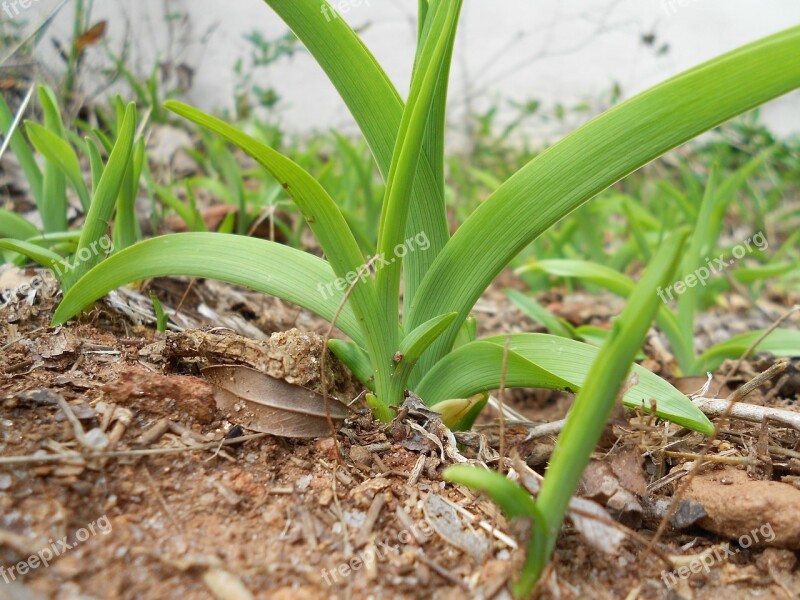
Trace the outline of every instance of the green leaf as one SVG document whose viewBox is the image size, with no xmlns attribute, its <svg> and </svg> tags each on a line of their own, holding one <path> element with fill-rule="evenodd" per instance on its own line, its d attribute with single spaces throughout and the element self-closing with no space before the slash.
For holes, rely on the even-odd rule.
<svg viewBox="0 0 800 600">
<path fill-rule="evenodd" d="M 13 126 L 14 128 L 9 145 L 21 167 L 28 183 L 37 206 L 41 206 L 42 196 L 43 177 L 40 169 L 22 133 L 14 126 L 20 116 L 16 118 L 10 109 L 4 97 L 0 94 L 0 126 L 5 140 Z M 33 92 L 31 87 L 28 97 Z"/>
<path fill-rule="evenodd" d="M 800 27 L 795 27 L 731 52 L 675 77 L 615 107 L 594 119 L 539 155 L 504 184 L 467 219 L 435 261 L 418 290 L 411 305 L 410 326 L 415 326 L 439 314 L 452 310 L 459 311 L 459 317 L 448 332 L 432 346 L 421 364 L 432 365 L 449 350 L 460 325 L 480 295 L 507 264 L 527 245 L 556 222 L 612 184 L 670 149 L 743 112 L 800 86 Z"/>
<path fill-rule="evenodd" d="M 45 232 L 63 231 L 68 228 L 67 213 L 66 178 L 60 166 L 53 161 L 47 160 L 44 165 L 41 203 L 38 207 L 42 220 Z M 39 99 L 44 115 L 45 127 L 55 135 L 61 138 L 65 138 L 65 131 L 54 93 L 49 87 L 41 85 L 39 89 Z"/>
<path fill-rule="evenodd" d="M 389 261 L 377 273 L 376 282 L 379 299 L 386 315 L 394 315 L 399 313 L 399 290 L 401 274 L 401 261 L 394 260 L 395 248 L 403 243 L 407 225 L 414 177 L 425 139 L 424 134 L 432 110 L 442 65 L 454 37 L 462 4 L 462 0 L 454 0 L 440 4 L 432 15 L 433 22 L 412 80 L 408 103 L 404 109 L 387 183 L 378 241 L 378 253 Z"/>
<path fill-rule="evenodd" d="M 415 363 L 421 355 L 434 340 L 450 325 L 457 315 L 456 313 L 448 313 L 432 319 L 421 325 L 405 337 L 401 343 L 399 351 L 403 356 L 401 363 L 408 362 Z"/>
<path fill-rule="evenodd" d="M 551 313 L 534 299 L 514 289 L 507 289 L 506 294 L 511 301 L 533 320 L 542 325 L 552 334 L 569 339 L 576 339 L 574 331 L 569 324 L 558 318 Z"/>
<path fill-rule="evenodd" d="M 50 269 L 56 273 L 59 280 L 61 280 L 61 273 L 67 266 L 60 255 L 52 251 L 35 244 L 26 241 L 9 239 L 0 239 L 0 249 L 11 251 L 27 257 L 43 267 Z"/>
<path fill-rule="evenodd" d="M 106 234 L 123 181 L 125 172 L 131 161 L 136 122 L 136 109 L 134 104 L 130 102 L 125 112 L 124 120 L 106 166 L 103 171 L 94 194 L 85 222 L 74 261 L 73 281 L 77 281 L 95 265 L 101 262 L 104 257 L 96 248 L 100 240 Z"/>
<path fill-rule="evenodd" d="M 394 376 L 400 379 L 404 386 L 408 385 L 409 377 L 420 357 L 427 349 L 449 326 L 458 315 L 454 313 L 449 313 L 432 319 L 421 325 L 405 337 L 401 342 L 399 348 L 400 361 L 398 362 Z"/>
<path fill-rule="evenodd" d="M 527 271 L 542 271 L 555 276 L 577 278 L 593 283 L 625 298 L 629 297 L 635 288 L 636 284 L 632 279 L 606 266 L 586 261 L 562 259 L 550 259 L 546 260 L 534 261 L 523 269 Z M 663 289 L 659 288 L 657 294 L 662 301 L 656 319 L 657 325 L 669 340 L 671 348 L 675 355 L 682 372 L 691 374 L 694 370 L 694 337 L 685 338 L 677 319 L 666 304 L 667 297 Z"/>
<path fill-rule="evenodd" d="M 738 359 L 753 345 L 764 332 L 760 331 L 754 331 L 736 336 L 709 349 L 697 359 L 696 373 L 715 372 L 725 359 Z M 755 352 L 769 352 L 779 357 L 795 357 L 800 356 L 800 331 L 778 328 L 771 333 L 756 347 Z"/>
<path fill-rule="evenodd" d="M 538 510 L 529 492 L 518 484 L 509 480 L 499 473 L 484 468 L 464 465 L 455 465 L 447 468 L 443 474 L 444 480 L 485 492 L 492 498 L 509 518 L 520 517 L 532 518 Z"/>
<path fill-rule="evenodd" d="M 428 405 L 450 398 L 463 398 L 479 392 L 499 389 L 506 337 L 511 337 L 506 370 L 506 387 L 540 387 L 550 389 L 569 389 L 576 392 L 583 387 L 589 375 L 589 367 L 598 355 L 599 349 L 591 345 L 547 334 L 513 334 L 483 338 L 453 351 L 435 365 L 425 376 L 415 390 Z M 705 433 L 713 432 L 713 427 L 705 416 L 684 395 L 663 379 L 639 365 L 632 365 L 641 382 L 624 395 L 625 406 L 650 412 L 652 399 L 656 401 L 656 414 L 660 417 Z"/>
<path fill-rule="evenodd" d="M 84 211 L 88 211 L 90 202 L 89 193 L 83 178 L 78 158 L 70 144 L 47 129 L 34 122 L 28 121 L 26 127 L 29 139 L 38 152 L 61 169 L 68 179 L 77 193 Z"/>
<path fill-rule="evenodd" d="M 184 117 L 219 134 L 245 151 L 274 176 L 286 189 L 300 209 L 339 278 L 346 280 L 348 286 L 360 277 L 361 281 L 354 286 L 351 295 L 352 306 L 364 326 L 364 338 L 375 368 L 386 371 L 392 367 L 390 363 L 397 336 L 397 326 L 379 313 L 375 286 L 367 275 L 360 250 L 340 210 L 319 183 L 298 165 L 269 147 L 220 120 L 181 103 L 171 101 L 164 104 L 167 108 Z M 386 401 L 384 391 L 379 389 L 379 399 Z"/>
<path fill-rule="evenodd" d="M 0 238 L 25 239 L 36 236 L 39 233 L 36 227 L 24 218 L 16 213 L 5 209 L 0 208 Z"/>
<path fill-rule="evenodd" d="M 440 402 L 430 407 L 434 411 L 440 414 L 442 422 L 453 431 L 463 431 L 471 429 L 475 420 L 488 402 L 489 397 L 488 393 L 480 393 L 464 399 L 451 399 Z"/>
<path fill-rule="evenodd" d="M 570 501 L 577 487 L 583 472 L 616 404 L 617 398 L 628 375 L 633 358 L 643 342 L 658 309 L 660 301 L 655 289 L 669 282 L 677 265 L 686 235 L 683 233 L 665 240 L 629 300 L 621 315 L 615 321 L 610 336 L 591 364 L 585 385 L 578 394 L 557 442 L 536 503 L 546 523 L 546 542 L 538 548 L 541 553 L 535 562 L 542 567 L 549 560 Z M 643 377 L 625 396 L 644 385 Z M 713 427 L 705 417 L 706 431 L 713 434 Z M 684 396 L 683 404 L 695 406 Z M 540 571 L 535 574 L 535 580 L 541 575 Z"/>
<path fill-rule="evenodd" d="M 138 243 L 109 257 L 77 282 L 65 296 L 55 313 L 52 323 L 61 324 L 112 290 L 130 283 L 155 277 L 180 275 L 215 279 L 261 291 L 292 302 L 331 321 L 344 295 L 335 290 L 330 297 L 321 293 L 322 286 L 334 276 L 327 262 L 304 252 L 265 240 L 215 233 L 183 233 L 155 237 Z M 364 343 L 358 321 L 346 304 L 337 322 L 337 327 L 359 344 Z"/>
<path fill-rule="evenodd" d="M 444 473 L 445 480 L 485 492 L 496 502 L 509 518 L 518 517 L 531 519 L 531 528 L 529 542 L 526 555 L 526 562 L 523 568 L 520 579 L 514 586 L 514 592 L 517 597 L 530 597 L 539 576 L 547 563 L 544 546 L 546 523 L 542 513 L 529 494 L 522 486 L 510 481 L 499 473 L 478 467 L 462 465 L 456 465 L 447 468 Z"/>
<path fill-rule="evenodd" d="M 761 280 L 773 277 L 777 277 L 789 273 L 798 271 L 798 265 L 791 263 L 778 263 L 776 264 L 769 264 L 750 267 L 744 267 L 737 269 L 731 273 L 734 278 L 741 283 L 748 284 Z"/>
<path fill-rule="evenodd" d="M 342 18 L 332 18 L 330 5 L 316 0 L 265 0 L 301 40 L 334 85 L 362 131 L 384 178 L 388 177 L 404 104 L 388 77 L 363 43 Z M 413 200 L 406 234 L 412 236 L 424 231 L 430 240 L 430 250 L 408 254 L 404 261 L 405 299 L 410 303 L 420 282 L 449 237 L 443 193 L 432 170 L 430 158 L 421 157 L 414 183 Z M 420 323 L 446 311 L 442 310 L 415 324 Z M 320 11 L 321 3 L 329 12 Z"/>
<path fill-rule="evenodd" d="M 353 373 L 363 385 L 373 391 L 375 387 L 375 378 L 369 357 L 362 348 L 353 342 L 336 339 L 330 339 L 328 343 L 330 349 L 336 357 L 340 359 Z"/>
</svg>

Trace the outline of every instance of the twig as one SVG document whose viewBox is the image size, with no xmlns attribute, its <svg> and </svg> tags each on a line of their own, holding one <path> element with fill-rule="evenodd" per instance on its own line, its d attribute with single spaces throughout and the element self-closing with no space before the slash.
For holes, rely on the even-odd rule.
<svg viewBox="0 0 800 600">
<path fill-rule="evenodd" d="M 702 459 L 709 462 L 715 462 L 724 464 L 741 465 L 754 465 L 758 464 L 758 460 L 751 457 L 727 456 L 701 456 L 701 454 L 688 452 L 670 451 L 664 451 L 664 455 L 679 458 L 696 459 L 694 460 Z"/>
<path fill-rule="evenodd" d="M 527 436 L 524 441 L 528 441 L 542 437 L 557 435 L 562 431 L 566 423 L 566 419 L 555 421 L 549 423 L 539 424 L 530 428 Z"/>
<path fill-rule="evenodd" d="M 738 371 L 744 361 L 766 337 L 767 337 L 786 319 L 796 312 L 800 311 L 800 305 L 795 305 L 781 317 L 776 320 L 773 324 L 760 335 L 738 360 L 732 369 L 726 374 L 715 395 L 717 395 Z"/>
<path fill-rule="evenodd" d="M 712 418 L 727 417 L 749 422 L 760 423 L 766 420 L 772 420 L 794 428 L 800 431 L 800 413 L 786 410 L 743 403 L 736 403 L 735 405 L 727 400 L 699 398 L 694 401 L 695 405 L 706 415 Z"/>
<path fill-rule="evenodd" d="M 91 450 L 95 449 L 86 437 L 85 433 L 82 426 L 69 405 L 61 395 L 55 393 L 55 399 L 67 419 L 72 427 L 76 440 L 83 446 Z"/>
<path fill-rule="evenodd" d="M 500 408 L 499 415 L 500 432 L 499 451 L 499 458 L 498 469 L 502 472 L 503 459 L 505 455 L 505 424 L 504 401 L 507 370 L 507 363 L 510 344 L 511 339 L 510 336 L 506 336 L 501 367 L 500 382 L 500 387 L 498 393 L 498 400 Z"/>
<path fill-rule="evenodd" d="M 33 455 L 5 457 L 0 457 L 0 465 L 70 461 L 76 459 L 108 458 L 165 455 L 204 450 L 216 449 L 220 442 L 216 441 L 199 445 L 180 448 L 148 449 L 139 450 L 83 453 L 76 452 L 52 455 L 45 455 L 39 456 Z M 271 434 L 263 433 L 258 433 L 222 441 L 222 446 L 233 445 L 252 440 L 263 438 Z"/>
</svg>

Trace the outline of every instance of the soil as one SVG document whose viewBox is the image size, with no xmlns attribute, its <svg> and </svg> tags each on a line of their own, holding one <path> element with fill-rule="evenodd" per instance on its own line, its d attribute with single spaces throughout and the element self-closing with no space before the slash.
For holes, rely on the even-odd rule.
<svg viewBox="0 0 800 600">
<path fill-rule="evenodd" d="M 54 329 L 48 325 L 59 292 L 46 285 L 0 309 L 0 598 L 187 598 L 506 598 L 524 555 L 524 524 L 507 521 L 489 500 L 442 480 L 442 469 L 456 461 L 498 463 L 499 434 L 495 416 L 488 413 L 475 434 L 460 436 L 458 446 L 434 417 L 413 407 L 389 426 L 374 421 L 358 400 L 335 438 L 305 440 L 250 435 L 216 408 L 213 387 L 200 376 L 200 367 L 218 363 L 258 364 L 266 372 L 312 389 L 320 389 L 319 366 L 325 324 L 305 312 L 274 299 L 213 282 L 173 279 L 148 282 L 168 308 L 180 305 L 182 333 L 158 334 L 152 324 L 147 294 L 134 290 L 116 293 L 79 320 Z M 618 525 L 598 520 L 592 534 L 575 518 L 565 524 L 551 565 L 536 592 L 542 598 L 800 598 L 797 561 L 800 544 L 800 432 L 783 423 L 728 422 L 653 553 L 644 553 L 668 501 L 703 445 L 702 437 L 634 413 L 619 413 L 609 427 L 578 494 Z M 766 326 L 797 298 L 773 298 L 758 310 L 729 298 L 728 306 L 705 317 L 698 335 L 701 345 L 726 332 Z M 518 283 L 507 273 L 476 307 L 484 334 L 537 330 L 498 290 Z M 612 296 L 561 295 L 551 292 L 538 299 L 571 322 L 605 325 L 621 306 Z M 555 437 L 526 440 L 527 428 L 516 424 L 506 431 L 507 466 L 531 478 L 544 471 Z M 568 394 L 522 390 L 506 396 L 513 408 L 536 423 L 563 418 L 572 400 Z M 798 411 L 798 371 L 795 363 L 780 377 L 757 388 L 745 402 Z M 330 394 L 349 404 L 360 395 L 353 378 L 330 356 Z M 759 356 L 743 364 L 727 384 L 732 390 L 776 362 L 771 356 Z M 645 365 L 670 378 L 672 366 L 657 338 L 650 338 Z M 256 340 L 267 362 L 249 361 L 236 340 Z M 2 277 L 25 281 L 35 274 L 5 269 Z M 187 335 L 203 342 L 189 352 Z M 212 348 L 209 335 L 229 342 Z M 733 368 L 729 362 L 718 373 L 723 377 Z"/>
</svg>

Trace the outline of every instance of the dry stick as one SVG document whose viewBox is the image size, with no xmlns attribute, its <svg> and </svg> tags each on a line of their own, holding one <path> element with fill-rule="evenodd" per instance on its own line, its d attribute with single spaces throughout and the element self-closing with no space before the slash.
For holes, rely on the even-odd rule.
<svg viewBox="0 0 800 600">
<path fill-rule="evenodd" d="M 500 437 L 499 450 L 499 460 L 498 467 L 502 473 L 503 459 L 505 455 L 505 425 L 504 402 L 505 390 L 507 371 L 507 363 L 510 344 L 510 336 L 506 336 L 501 367 L 500 382 L 500 387 L 498 392 L 499 412 Z"/>
<path fill-rule="evenodd" d="M 326 377 L 326 358 L 328 350 L 328 345 L 332 332 L 339 317 L 355 286 L 359 283 L 364 272 L 368 270 L 377 258 L 377 255 L 365 264 L 360 267 L 357 276 L 347 289 L 342 300 L 337 309 L 323 340 L 320 367 L 320 374 L 323 398 L 327 420 L 331 431 L 331 437 L 334 443 L 334 447 L 336 452 L 337 462 L 342 463 L 342 458 L 338 442 L 336 438 L 336 429 L 331 416 Z"/>
<path fill-rule="evenodd" d="M 75 452 L 71 453 L 39 456 L 35 455 L 4 457 L 0 457 L 0 465 L 11 465 L 31 463 L 40 463 L 70 461 L 77 459 L 110 458 L 141 456 L 165 455 L 196 451 L 215 449 L 220 445 L 219 440 L 199 445 L 180 448 L 146 449 L 139 450 L 81 453 Z M 233 445 L 266 437 L 271 434 L 263 433 L 257 433 L 222 441 L 222 446 Z"/>
<path fill-rule="evenodd" d="M 800 305 L 795 305 L 788 311 L 774 322 L 769 328 L 762 333 L 738 360 L 731 371 L 728 372 L 719 387 L 715 396 L 718 395 L 723 388 L 738 371 L 744 361 L 766 337 L 772 333 L 782 322 L 796 312 L 800 311 Z"/>
<path fill-rule="evenodd" d="M 258 217 L 253 223 L 247 233 L 247 237 L 253 236 L 258 227 L 267 219 L 270 218 L 270 241 L 274 241 L 274 225 L 271 217 L 274 212 L 274 207 L 265 207 L 261 212 L 261 213 Z"/>
<path fill-rule="evenodd" d="M 173 320 L 179 315 L 183 305 L 188 296 L 188 295 L 196 281 L 196 278 L 192 278 L 185 291 L 181 298 L 181 299 L 177 307 L 173 312 Z"/>
<path fill-rule="evenodd" d="M 730 394 L 728 398 L 729 404 L 721 418 L 715 426 L 714 432 L 698 455 L 691 469 L 673 495 L 669 507 L 663 516 L 653 537 L 641 556 L 640 563 L 644 561 L 649 555 L 662 536 L 678 507 L 681 497 L 699 471 L 705 458 L 714 442 L 719 436 L 721 429 L 721 423 L 729 418 L 736 403 L 768 379 L 783 371 L 787 366 L 785 362 L 778 362 L 769 369 Z M 777 321 L 765 334 L 769 333 L 779 323 L 798 307 L 797 306 Z M 744 356 L 737 362 L 736 369 L 740 365 L 745 356 L 751 352 L 753 347 L 761 342 L 757 340 L 756 344 L 747 350 Z"/>
</svg>

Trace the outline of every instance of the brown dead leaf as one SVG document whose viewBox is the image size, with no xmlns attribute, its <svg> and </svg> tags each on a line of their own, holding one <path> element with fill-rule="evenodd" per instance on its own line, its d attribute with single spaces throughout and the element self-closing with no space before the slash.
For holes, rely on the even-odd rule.
<svg viewBox="0 0 800 600">
<path fill-rule="evenodd" d="M 313 438 L 331 435 L 323 397 L 315 392 L 269 376 L 257 370 L 237 365 L 224 365 L 204 368 L 201 374 L 214 385 L 214 395 L 218 408 L 227 414 L 230 420 L 255 431 L 284 437 L 299 438 Z M 331 418 L 335 424 L 341 423 L 349 414 L 349 408 L 329 396 L 328 400 Z"/>
<path fill-rule="evenodd" d="M 611 464 L 611 468 L 621 484 L 624 488 L 640 497 L 644 497 L 647 492 L 647 483 L 644 472 L 644 458 L 636 447 L 628 446 L 620 451 L 614 458 Z"/>
</svg>

